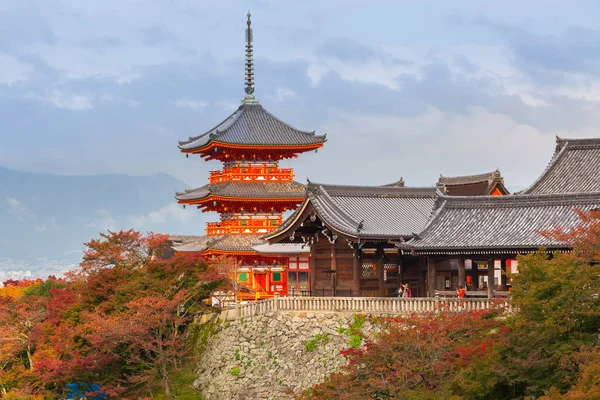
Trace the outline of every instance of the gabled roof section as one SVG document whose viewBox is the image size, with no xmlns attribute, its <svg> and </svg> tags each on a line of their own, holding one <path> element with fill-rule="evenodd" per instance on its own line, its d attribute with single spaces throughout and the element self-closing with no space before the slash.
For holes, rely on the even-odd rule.
<svg viewBox="0 0 600 400">
<path fill-rule="evenodd" d="M 186 141 L 179 141 L 179 148 L 184 152 L 192 152 L 209 146 L 210 142 L 215 142 L 238 145 L 265 146 L 283 147 L 288 146 L 313 146 L 320 147 L 326 140 L 326 135 L 317 135 L 313 132 L 299 130 L 282 121 L 267 111 L 260 104 L 242 104 L 236 111 L 219 124 L 202 135 L 191 137 Z"/>
<path fill-rule="evenodd" d="M 209 243 L 216 240 L 221 238 L 219 236 L 195 235 L 170 235 L 169 239 L 172 243 L 172 247 L 174 251 L 179 252 L 192 252 L 192 253 L 204 251 Z"/>
<path fill-rule="evenodd" d="M 553 241 L 541 235 L 538 231 L 561 227 L 567 229 L 576 226 L 579 222 L 575 209 L 587 210 L 600 208 L 600 193 L 582 193 L 578 194 L 550 195 L 475 196 L 471 197 L 440 196 L 441 205 L 419 236 L 402 246 L 426 254 L 445 254 L 462 251 L 475 253 L 485 250 L 498 253 L 503 251 L 536 250 L 540 247 L 546 247 L 552 249 L 565 249 L 569 247 L 564 243 Z"/>
<path fill-rule="evenodd" d="M 261 239 L 261 235 L 252 235 L 244 234 L 242 235 L 204 236 L 192 235 L 171 235 L 170 238 L 174 251 L 182 253 L 194 253 L 207 251 L 226 252 L 232 252 L 239 251 L 270 255 L 275 254 L 301 254 L 310 252 L 308 248 L 298 244 L 283 244 L 269 245 Z"/>
<path fill-rule="evenodd" d="M 570 139 L 557 137 L 555 153 L 546 168 L 538 179 L 528 188 L 520 193 L 526 194 L 571 193 L 600 191 L 600 138 L 590 139 Z"/>
<path fill-rule="evenodd" d="M 264 237 L 270 240 L 281 234 L 285 234 L 286 230 L 296 223 L 306 208 L 310 206 L 315 210 L 320 220 L 330 228 L 340 233 L 351 237 L 362 238 L 396 238 L 409 237 L 415 232 L 419 232 L 425 225 L 433 209 L 436 197 L 436 189 L 394 186 L 353 186 L 310 183 L 307 187 L 307 196 L 300 208 L 282 224 L 278 230 Z"/>
<path fill-rule="evenodd" d="M 261 234 L 256 235 L 252 234 L 240 234 L 236 235 L 226 235 L 222 236 L 216 240 L 209 243 L 206 248 L 207 252 L 211 251 L 224 252 L 257 252 L 253 248 L 253 246 L 261 242 Z"/>
<path fill-rule="evenodd" d="M 481 174 L 450 177 L 440 175 L 436 186 L 445 194 L 453 196 L 482 196 L 491 195 L 497 189 L 499 194 L 503 195 L 510 194 L 504 185 L 504 180 L 499 170 Z"/>
<path fill-rule="evenodd" d="M 298 199 L 304 197 L 304 185 L 295 181 L 287 182 L 253 181 L 248 182 L 240 181 L 231 181 L 217 184 L 209 184 L 198 188 L 176 193 L 176 198 L 180 203 L 184 203 L 196 201 L 216 196 L 220 197 L 241 199 L 250 198 L 248 199 L 258 198 L 262 199 L 267 198 L 280 199 L 293 198 Z"/>
</svg>

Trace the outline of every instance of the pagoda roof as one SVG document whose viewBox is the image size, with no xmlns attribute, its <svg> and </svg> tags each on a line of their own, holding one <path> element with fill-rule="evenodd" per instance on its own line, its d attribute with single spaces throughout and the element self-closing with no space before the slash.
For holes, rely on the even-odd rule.
<svg viewBox="0 0 600 400">
<path fill-rule="evenodd" d="M 223 121 L 202 135 L 191 137 L 186 141 L 179 141 L 179 148 L 184 152 L 192 152 L 208 147 L 213 142 L 223 143 L 227 144 L 271 147 L 302 146 L 320 147 L 326 140 L 326 135 L 317 135 L 313 132 L 299 130 L 282 121 L 266 110 L 260 104 L 242 104 L 237 110 Z"/>
<path fill-rule="evenodd" d="M 260 238 L 263 235 L 243 234 L 237 235 L 210 236 L 206 235 L 200 236 L 196 235 L 192 236 L 171 235 L 170 239 L 173 244 L 173 250 L 180 252 L 202 252 L 206 251 L 227 252 L 241 252 L 246 253 L 251 252 L 259 254 L 277 255 L 280 254 L 298 254 L 307 253 L 310 249 L 294 244 L 279 244 L 270 246 Z"/>
<path fill-rule="evenodd" d="M 494 171 L 475 175 L 455 176 L 445 176 L 441 175 L 435 185 L 446 194 L 454 196 L 471 196 L 490 195 L 496 187 L 503 195 L 510 194 L 504 185 L 504 179 L 498 169 Z"/>
<path fill-rule="evenodd" d="M 600 192 L 600 138 L 590 139 L 574 139 L 557 137 L 555 152 L 548 165 L 541 175 L 529 188 L 525 189 L 520 193 L 527 194 L 566 193 L 589 192 Z"/>
<path fill-rule="evenodd" d="M 525 250 L 535 251 L 541 247 L 552 249 L 569 249 L 567 244 L 544 237 L 539 231 L 560 227 L 568 229 L 577 225 L 579 220 L 575 209 L 587 210 L 600 208 L 600 192 L 593 193 L 495 196 L 447 196 L 441 195 L 439 199 L 440 205 L 427 225 L 415 238 L 399 247 L 408 250 L 413 250 L 421 254 L 493 254 L 521 252 Z"/>
<path fill-rule="evenodd" d="M 405 187 L 396 185 L 370 186 L 356 186 L 310 183 L 307 187 L 307 196 L 301 206 L 274 232 L 263 236 L 273 244 L 286 236 L 303 222 L 309 212 L 313 210 L 322 222 L 331 229 L 349 237 L 366 238 L 410 237 L 413 232 L 418 232 L 426 225 L 434 206 L 436 195 L 436 188 Z"/>
<path fill-rule="evenodd" d="M 212 241 L 220 237 L 217 236 L 198 235 L 170 235 L 169 239 L 172 243 L 172 247 L 174 251 L 181 252 L 200 252 L 206 249 L 207 244 Z"/>
<path fill-rule="evenodd" d="M 176 193 L 176 199 L 180 202 L 191 202 L 209 198 L 213 196 L 242 199 L 248 198 L 252 199 L 257 198 L 263 199 L 268 198 L 278 199 L 295 198 L 303 198 L 305 189 L 304 185 L 295 181 L 283 182 L 261 181 L 231 181 L 217 184 L 208 184 L 196 189 L 191 189 Z"/>
<path fill-rule="evenodd" d="M 173 249 L 178 252 L 202 252 L 212 250 L 228 252 L 234 251 L 243 252 L 256 252 L 252 248 L 253 244 L 261 241 L 261 235 L 245 234 L 240 234 L 238 235 L 208 236 L 209 235 L 191 237 L 187 240 L 181 241 L 180 245 L 174 245 Z M 173 240 L 174 244 L 177 242 Z"/>
</svg>

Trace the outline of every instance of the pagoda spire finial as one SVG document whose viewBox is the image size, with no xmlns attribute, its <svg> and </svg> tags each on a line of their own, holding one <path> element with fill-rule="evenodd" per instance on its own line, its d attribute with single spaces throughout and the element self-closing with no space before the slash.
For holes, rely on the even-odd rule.
<svg viewBox="0 0 600 400">
<path fill-rule="evenodd" d="M 248 10 L 247 19 L 246 37 L 245 66 L 245 92 L 246 94 L 244 100 L 241 102 L 244 104 L 258 104 L 258 100 L 255 99 L 254 94 L 254 86 L 253 55 L 253 34 L 251 26 L 251 14 Z"/>
</svg>

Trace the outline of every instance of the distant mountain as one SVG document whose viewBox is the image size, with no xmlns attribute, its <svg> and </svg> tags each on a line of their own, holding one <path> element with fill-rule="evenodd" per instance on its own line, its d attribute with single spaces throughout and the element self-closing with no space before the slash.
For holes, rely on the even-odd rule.
<svg viewBox="0 0 600 400">
<path fill-rule="evenodd" d="M 183 210 L 174 199 L 174 192 L 190 186 L 166 173 L 149 176 L 130 176 L 117 174 L 68 176 L 40 173 L 20 172 L 0 167 L 0 279 L 10 271 L 29 269 L 34 276 L 58 269 L 63 265 L 78 263 L 81 257 L 82 243 L 96 237 L 100 231 L 134 228 L 143 231 L 183 233 L 201 233 L 203 229 L 201 213 L 194 209 Z"/>
</svg>

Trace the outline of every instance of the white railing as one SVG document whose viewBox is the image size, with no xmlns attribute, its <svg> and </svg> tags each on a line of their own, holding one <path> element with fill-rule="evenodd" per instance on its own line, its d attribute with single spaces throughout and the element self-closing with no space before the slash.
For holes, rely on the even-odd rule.
<svg viewBox="0 0 600 400">
<path fill-rule="evenodd" d="M 354 297 L 275 297 L 275 298 L 249 303 L 223 312 L 222 317 L 229 320 L 244 317 L 254 316 L 276 311 L 340 312 L 377 314 L 392 314 L 397 315 L 401 314 L 441 312 L 456 312 L 504 308 L 510 312 L 510 299 L 463 299 L 441 298 L 376 298 Z"/>
</svg>

